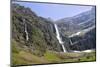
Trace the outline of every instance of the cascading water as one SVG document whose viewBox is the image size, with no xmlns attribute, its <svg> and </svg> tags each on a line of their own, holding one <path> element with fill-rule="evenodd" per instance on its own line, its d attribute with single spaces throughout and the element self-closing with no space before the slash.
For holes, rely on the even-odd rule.
<svg viewBox="0 0 100 67">
<path fill-rule="evenodd" d="M 62 47 L 63 51 L 63 52 L 67 52 L 65 47 L 64 46 L 63 42 L 60 36 L 59 29 L 58 31 L 58 26 L 55 24 L 54 24 L 56 32 L 56 36 L 58 40 Z"/>
<path fill-rule="evenodd" d="M 25 27 L 26 39 L 28 42 L 29 38 L 27 28 L 26 24 L 25 23 Z"/>
<path fill-rule="evenodd" d="M 70 44 L 73 45 L 71 38 L 70 40 Z"/>
<path fill-rule="evenodd" d="M 25 18 L 23 21 L 25 25 L 25 27 L 26 39 L 28 42 L 29 38 L 27 28 L 27 26 L 25 22 Z"/>
</svg>

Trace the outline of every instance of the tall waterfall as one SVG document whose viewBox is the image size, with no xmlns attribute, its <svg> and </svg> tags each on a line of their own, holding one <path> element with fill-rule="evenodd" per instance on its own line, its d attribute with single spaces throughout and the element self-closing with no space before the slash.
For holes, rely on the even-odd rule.
<svg viewBox="0 0 100 67">
<path fill-rule="evenodd" d="M 25 22 L 25 18 L 23 21 L 25 26 L 24 29 L 25 27 L 24 31 L 25 29 L 26 38 L 27 42 L 29 40 L 28 31 L 27 30 L 27 26 Z"/>
<path fill-rule="evenodd" d="M 26 39 L 28 42 L 29 38 L 27 28 L 26 24 L 25 23 L 25 27 Z"/>
<path fill-rule="evenodd" d="M 67 52 L 65 47 L 64 46 L 63 42 L 60 36 L 59 29 L 58 31 L 58 26 L 55 24 L 54 24 L 56 32 L 56 36 L 58 40 L 62 47 L 63 51 L 63 52 Z"/>
</svg>

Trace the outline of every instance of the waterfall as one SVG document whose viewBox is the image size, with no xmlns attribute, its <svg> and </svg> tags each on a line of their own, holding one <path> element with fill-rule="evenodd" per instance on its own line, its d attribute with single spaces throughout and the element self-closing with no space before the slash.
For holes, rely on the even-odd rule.
<svg viewBox="0 0 100 67">
<path fill-rule="evenodd" d="M 28 36 L 28 33 L 26 24 L 25 23 L 25 28 L 26 38 L 27 42 L 29 38 Z"/>
<path fill-rule="evenodd" d="M 71 40 L 70 38 L 70 44 L 73 45 L 72 41 Z"/>
<path fill-rule="evenodd" d="M 25 18 L 23 21 L 25 25 L 25 28 L 24 26 L 25 29 L 26 39 L 28 42 L 29 38 L 27 28 L 27 26 L 25 22 Z"/>
<path fill-rule="evenodd" d="M 62 47 L 63 51 L 63 52 L 67 52 L 65 47 L 64 46 L 63 42 L 60 36 L 59 29 L 58 31 L 58 26 L 55 24 L 54 24 L 56 32 L 56 36 L 58 40 Z"/>
</svg>

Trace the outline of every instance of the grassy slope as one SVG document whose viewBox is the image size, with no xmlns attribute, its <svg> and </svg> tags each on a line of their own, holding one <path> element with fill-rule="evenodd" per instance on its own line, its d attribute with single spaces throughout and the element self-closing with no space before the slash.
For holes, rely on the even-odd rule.
<svg viewBox="0 0 100 67">
<path fill-rule="evenodd" d="M 95 61 L 96 59 L 95 52 L 87 53 L 65 53 L 59 52 L 49 51 L 47 50 L 44 55 L 40 57 L 35 55 L 28 51 L 24 50 L 21 49 L 18 45 L 19 43 L 13 40 L 12 41 L 12 64 L 15 65 L 19 65 L 34 64 L 39 64 L 54 63 L 69 62 L 79 62 L 83 61 L 81 62 L 86 61 Z"/>
<path fill-rule="evenodd" d="M 95 61 L 96 57 L 95 59 L 95 52 L 89 53 L 60 53 L 49 51 L 48 51 L 43 55 L 45 56 L 39 57 L 37 56 L 25 51 L 19 51 L 17 54 L 16 52 L 11 55 L 13 56 L 12 59 L 13 65 L 19 65 L 34 64 L 39 64 L 54 63 L 69 62 L 80 62 L 83 61 L 81 62 L 86 61 Z"/>
</svg>

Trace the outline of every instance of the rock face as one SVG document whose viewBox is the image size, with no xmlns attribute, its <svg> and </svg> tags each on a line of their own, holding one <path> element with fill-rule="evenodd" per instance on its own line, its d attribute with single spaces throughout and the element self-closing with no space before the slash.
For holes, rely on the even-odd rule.
<svg viewBox="0 0 100 67">
<path fill-rule="evenodd" d="M 95 34 L 96 30 L 95 32 L 96 29 L 94 27 L 93 29 L 84 34 L 85 35 L 79 36 L 75 36 L 70 38 L 73 43 L 74 44 L 70 45 L 70 48 L 73 50 L 78 50 L 79 51 L 84 50 L 95 49 L 96 47 L 96 35 L 95 37 L 96 33 Z"/>
<path fill-rule="evenodd" d="M 33 53 L 38 53 L 38 55 L 42 56 L 40 55 L 44 55 L 42 54 L 47 50 L 59 51 L 57 52 L 61 51 L 61 48 L 57 39 L 56 36 L 54 25 L 52 22 L 44 18 L 38 16 L 28 8 L 26 8 L 23 6 L 21 6 L 17 4 L 12 4 L 12 41 L 14 41 L 18 43 L 18 45 L 17 46 L 23 50 L 27 49 L 31 51 Z M 12 45 L 14 45 L 13 43 Z"/>
<path fill-rule="evenodd" d="M 64 41 L 66 42 L 67 40 L 67 44 L 66 43 L 65 46 L 67 45 L 68 48 L 69 45 L 70 50 L 78 50 L 82 51 L 80 50 L 95 49 L 96 47 L 96 31 L 95 27 L 96 29 L 95 25 L 95 21 L 96 23 L 95 18 L 96 20 L 95 15 L 95 8 L 94 6 L 91 10 L 84 12 L 73 17 L 61 19 L 55 22 L 58 24 L 60 32 L 62 36 Z"/>
</svg>

